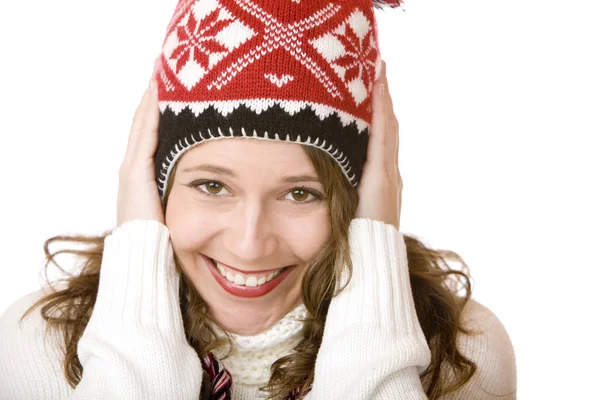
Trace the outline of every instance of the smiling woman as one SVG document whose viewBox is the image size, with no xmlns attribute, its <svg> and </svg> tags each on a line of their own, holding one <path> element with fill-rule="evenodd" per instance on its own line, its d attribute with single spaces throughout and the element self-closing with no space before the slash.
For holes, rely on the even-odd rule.
<svg viewBox="0 0 600 400">
<path fill-rule="evenodd" d="M 119 172 L 118 227 L 100 236 L 57 236 L 46 241 L 47 267 L 63 250 L 51 254 L 49 245 L 62 240 L 87 245 L 86 250 L 69 250 L 83 261 L 80 273 L 19 300 L 1 317 L 0 398 L 67 398 L 127 399 L 311 399 L 390 399 L 511 398 L 515 396 L 514 357 L 507 333 L 492 312 L 471 299 L 471 285 L 466 267 L 456 252 L 432 250 L 399 230 L 402 182 L 398 167 L 398 127 L 378 49 L 373 4 L 368 0 L 282 2 L 239 0 L 183 0 L 178 3 L 149 86 L 134 117 L 125 156 Z M 48 348 L 44 340 L 52 332 L 60 335 Z M 448 260 L 461 263 L 465 271 L 449 269 Z M 376 1 L 377 6 L 398 2 Z"/>
<path fill-rule="evenodd" d="M 388 228 L 363 221 L 351 223 L 358 203 L 358 196 L 331 158 L 317 149 L 289 144 L 265 143 L 246 143 L 248 154 L 236 154 L 243 144 L 241 139 L 206 144 L 193 149 L 182 157 L 167 191 L 166 215 L 175 254 L 176 267 L 182 277 L 179 295 L 187 340 L 198 355 L 215 354 L 233 378 L 233 397 L 242 399 L 243 393 L 257 393 L 261 385 L 273 393 L 287 393 L 316 373 L 315 366 L 329 311 L 336 301 L 333 283 L 341 278 L 342 268 L 366 267 L 365 262 L 353 256 L 345 243 L 369 247 L 369 236 L 358 235 L 349 243 L 349 229 L 369 228 L 391 232 Z M 510 390 L 502 378 L 511 364 L 511 356 L 498 340 L 507 336 L 500 322 L 490 311 L 470 298 L 471 286 L 466 273 L 448 268 L 449 261 L 463 262 L 454 252 L 429 250 L 416 238 L 403 234 L 408 265 L 398 265 L 409 273 L 411 290 L 417 317 L 431 351 L 431 363 L 421 375 L 422 386 L 429 398 L 487 398 L 480 391 L 496 385 L 498 392 Z M 67 241 L 88 245 L 87 250 L 73 250 L 85 264 L 79 276 L 67 279 L 55 293 L 38 292 L 22 298 L 2 320 L 19 319 L 27 308 L 37 301 L 49 326 L 63 333 L 67 352 L 62 365 L 69 384 L 78 388 L 84 371 L 77 355 L 77 347 L 97 295 L 105 241 L 116 236 L 133 246 L 136 235 L 125 240 L 125 226 L 100 237 L 62 236 L 49 239 L 46 244 L 49 265 L 60 252 L 50 253 L 47 247 L 57 241 Z M 325 216 L 318 205 L 308 215 L 298 214 L 329 231 L 329 235 L 323 243 L 311 236 L 289 235 L 288 229 L 299 230 L 304 226 L 274 225 L 273 205 L 279 205 L 284 212 L 293 213 L 304 206 L 296 204 L 282 205 L 282 193 L 289 189 L 276 178 L 263 180 L 259 164 L 268 160 L 291 167 L 312 169 L 320 182 L 311 185 L 325 193 Z M 276 268 L 284 264 L 293 263 L 303 266 L 267 293 L 248 300 L 237 282 L 238 292 L 230 291 L 203 260 L 206 256 L 226 261 L 245 270 Z M 211 171 L 205 179 L 223 179 L 231 189 L 229 200 L 205 198 L 187 184 L 206 172 L 179 173 L 205 157 L 235 171 L 239 179 L 231 179 Z M 37 325 L 43 323 L 39 314 L 32 314 L 13 350 L 29 354 L 37 349 L 29 347 Z M 10 371 L 26 375 L 27 362 L 12 358 Z M 202 389 L 210 389 L 219 372 L 203 374 Z M 295 171 L 288 169 L 269 169 L 271 178 Z M 33 370 L 62 374 L 48 361 L 47 370 L 38 365 Z M 372 261 L 386 261 L 391 268 L 389 256 L 371 254 Z M 59 308 L 69 312 L 71 318 L 61 318 L 56 313 Z M 262 247 L 250 248 L 245 246 L 261 238 Z M 468 336 L 464 329 L 481 330 L 478 336 Z M 320 246 L 310 262 L 300 263 Z M 460 282 L 466 290 L 466 297 L 459 297 Z M 264 263 L 246 263 L 249 256 Z M 136 232 L 149 235 L 149 226 Z M 244 160 L 257 160 L 258 164 L 244 164 Z M 249 368 L 259 368 L 259 374 L 249 372 Z M 330 219 L 326 228 L 320 217 Z M 270 258 L 274 251 L 283 258 Z M 243 230 L 244 221 L 253 229 Z M 19 382 L 17 377 L 5 390 Z M 364 298 L 368 305 L 373 299 Z"/>
</svg>

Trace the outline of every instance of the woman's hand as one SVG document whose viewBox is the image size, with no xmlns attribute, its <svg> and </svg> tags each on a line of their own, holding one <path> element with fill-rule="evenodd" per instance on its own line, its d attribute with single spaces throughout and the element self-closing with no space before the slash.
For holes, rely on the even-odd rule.
<svg viewBox="0 0 600 400">
<path fill-rule="evenodd" d="M 379 79 L 375 82 L 372 94 L 372 106 L 373 110 L 370 134 L 367 152 L 367 159 L 364 165 L 363 174 L 358 188 L 359 202 L 356 218 L 367 218 L 381 221 L 394 226 L 399 230 L 403 184 L 398 165 L 399 137 L 398 122 L 394 112 L 386 75 L 386 66 L 384 62 Z"/>
<path fill-rule="evenodd" d="M 135 113 L 130 132 L 125 156 L 119 171 L 119 182 L 117 208 L 117 227 L 123 223 L 135 219 L 156 220 L 164 224 L 165 220 L 157 184 L 155 180 L 154 161 L 154 156 L 158 143 L 158 132 L 159 114 L 157 90 L 157 85 L 155 74 L 159 60 L 157 58 L 151 80 Z"/>
</svg>

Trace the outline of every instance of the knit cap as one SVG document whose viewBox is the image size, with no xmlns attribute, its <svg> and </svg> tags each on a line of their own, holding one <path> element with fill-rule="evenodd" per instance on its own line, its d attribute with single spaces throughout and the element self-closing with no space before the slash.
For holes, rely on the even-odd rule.
<svg viewBox="0 0 600 400">
<path fill-rule="evenodd" d="M 185 151 L 205 141 L 237 137 L 292 142 L 320 148 L 336 161 L 349 182 L 355 187 L 360 181 L 366 154 L 372 113 L 370 95 L 381 67 L 374 8 L 400 6 L 401 0 L 180 0 L 168 25 L 156 72 L 160 113 L 158 146 L 154 159 L 157 184 L 162 200 L 175 164 Z"/>
</svg>

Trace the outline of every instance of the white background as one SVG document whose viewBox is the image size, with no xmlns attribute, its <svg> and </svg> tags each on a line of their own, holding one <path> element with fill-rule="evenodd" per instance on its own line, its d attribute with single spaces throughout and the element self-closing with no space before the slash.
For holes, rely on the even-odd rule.
<svg viewBox="0 0 600 400">
<path fill-rule="evenodd" d="M 519 399 L 563 399 L 597 395 L 598 313 L 599 186 L 600 82 L 600 7 L 596 1 L 516 0 L 408 0 L 403 8 L 378 13 L 382 55 L 387 62 L 390 85 L 401 130 L 400 168 L 404 183 L 401 231 L 416 235 L 432 247 L 457 251 L 470 267 L 474 280 L 474 298 L 492 310 L 501 320 L 512 338 L 517 358 Z M 176 1 L 107 0 L 101 1 L 0 1 L 0 120 L 2 157 L 0 314 L 19 297 L 40 287 L 44 241 L 54 235 L 69 233 L 96 234 L 115 225 L 118 169 L 126 146 L 131 119 L 147 83 Z"/>
</svg>

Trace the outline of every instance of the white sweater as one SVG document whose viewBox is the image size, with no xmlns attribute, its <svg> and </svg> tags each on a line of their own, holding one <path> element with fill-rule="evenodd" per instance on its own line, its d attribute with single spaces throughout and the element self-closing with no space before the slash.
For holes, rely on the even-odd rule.
<svg viewBox="0 0 600 400">
<path fill-rule="evenodd" d="M 123 224 L 106 237 L 97 299 L 88 325 L 78 344 L 78 355 L 83 367 L 83 378 L 74 390 L 66 382 L 62 369 L 63 355 L 61 338 L 53 336 L 44 341 L 44 322 L 38 309 L 18 326 L 17 321 L 32 302 L 51 289 L 46 288 L 26 295 L 13 304 L 0 318 L 0 400 L 62 399 L 162 399 L 199 399 L 203 371 L 197 354 L 186 342 L 178 298 L 179 276 L 175 268 L 168 227 L 157 221 L 135 220 Z M 363 218 L 352 220 L 350 231 L 351 254 L 354 270 L 351 282 L 343 292 L 332 300 L 327 317 L 323 339 L 316 361 L 315 378 L 307 400 L 360 399 L 427 399 L 419 376 L 430 363 L 431 354 L 418 321 L 411 292 L 405 243 L 402 235 L 394 226 Z M 480 328 L 483 333 L 472 338 L 459 333 L 459 350 L 478 365 L 478 372 L 462 390 L 444 399 L 516 399 L 516 369 L 514 352 L 508 334 L 496 315 L 472 299 L 466 307 L 463 317 L 467 326 Z M 301 324 L 296 318 L 306 316 L 304 305 L 300 305 L 269 329 L 254 336 L 233 335 L 236 344 L 233 356 L 222 361 L 233 377 L 232 396 L 234 400 L 249 400 L 261 397 L 257 387 L 268 383 L 270 363 L 290 352 L 300 339 Z"/>
</svg>

